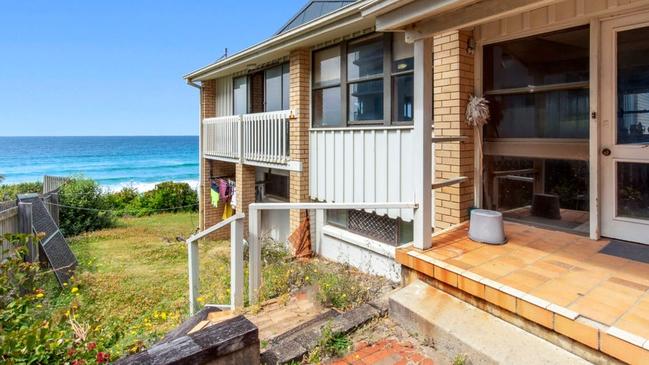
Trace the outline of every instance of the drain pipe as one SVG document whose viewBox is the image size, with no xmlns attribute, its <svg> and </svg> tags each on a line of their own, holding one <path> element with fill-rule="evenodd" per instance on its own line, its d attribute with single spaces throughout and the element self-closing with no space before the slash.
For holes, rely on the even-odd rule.
<svg viewBox="0 0 649 365">
<path fill-rule="evenodd" d="M 202 86 L 196 83 L 190 79 L 186 79 L 187 85 L 191 86 L 199 90 L 199 156 L 199 179 L 197 187 L 197 192 L 199 203 L 199 231 L 204 228 L 203 213 L 203 183 L 204 179 L 203 174 L 203 153 L 202 118 L 202 110 L 203 90 Z"/>
</svg>

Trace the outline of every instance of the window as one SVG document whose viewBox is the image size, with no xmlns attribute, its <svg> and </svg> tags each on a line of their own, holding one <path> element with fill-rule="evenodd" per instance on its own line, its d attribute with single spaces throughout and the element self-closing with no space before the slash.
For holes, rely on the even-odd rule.
<svg viewBox="0 0 649 365">
<path fill-rule="evenodd" d="M 234 78 L 233 83 L 233 109 L 234 115 L 239 115 L 248 113 L 248 98 L 247 77 L 245 76 Z"/>
<path fill-rule="evenodd" d="M 589 228 L 589 195 L 588 190 L 589 162 L 573 151 L 583 151 L 587 157 L 589 129 L 589 30 L 586 26 L 485 46 L 484 51 L 483 89 L 490 102 L 491 119 L 485 127 L 484 190 L 484 207 L 501 211 L 505 217 L 536 225 L 587 233 Z"/>
<path fill-rule="evenodd" d="M 382 34 L 344 42 L 335 46 L 316 51 L 313 56 L 313 111 L 315 127 L 337 127 L 360 124 L 380 124 L 387 125 L 401 122 L 412 123 L 413 107 L 413 47 L 405 42 L 405 35 L 395 35 L 393 43 L 393 34 Z"/>
<path fill-rule="evenodd" d="M 587 139 L 589 134 L 589 28 L 580 27 L 575 29 L 545 34 L 501 43 L 484 47 L 484 85 L 485 95 L 489 98 L 492 117 L 486 128 L 486 138 L 564 138 Z"/>
<path fill-rule="evenodd" d="M 289 108 L 289 65 L 287 63 L 267 69 L 264 73 L 265 85 L 265 112 L 275 111 L 286 110 Z"/>
<path fill-rule="evenodd" d="M 283 198 L 288 199 L 289 197 L 289 176 L 277 174 L 269 172 L 265 174 L 265 194 Z"/>
<path fill-rule="evenodd" d="M 313 78 L 313 112 L 315 124 L 321 126 L 342 126 L 341 91 L 340 76 L 341 70 L 340 47 L 333 47 L 318 51 L 314 55 L 313 64 L 314 69 Z"/>
<path fill-rule="evenodd" d="M 361 210 L 327 210 L 327 223 L 350 231 L 357 234 L 385 243 L 395 246 L 412 242 L 413 236 L 413 226 L 412 222 L 405 222 L 398 219 L 393 219 L 386 216 L 381 216 Z"/>
<path fill-rule="evenodd" d="M 413 47 L 405 42 L 405 33 L 397 33 L 393 35 L 392 68 L 392 87 L 393 91 L 392 102 L 392 120 L 396 122 L 412 122 L 413 118 L 414 94 L 414 52 Z"/>
</svg>

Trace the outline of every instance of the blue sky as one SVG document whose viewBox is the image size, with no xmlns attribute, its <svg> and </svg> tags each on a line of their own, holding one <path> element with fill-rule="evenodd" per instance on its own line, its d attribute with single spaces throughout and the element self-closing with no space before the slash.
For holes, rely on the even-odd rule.
<svg viewBox="0 0 649 365">
<path fill-rule="evenodd" d="M 304 4 L 307 0 L 210 0 L 187 1 L 147 0 L 0 0 L 0 136 L 107 135 L 197 135 L 198 91 L 184 84 L 183 75 L 220 57 L 226 47 L 231 53 L 268 38 Z"/>
</svg>

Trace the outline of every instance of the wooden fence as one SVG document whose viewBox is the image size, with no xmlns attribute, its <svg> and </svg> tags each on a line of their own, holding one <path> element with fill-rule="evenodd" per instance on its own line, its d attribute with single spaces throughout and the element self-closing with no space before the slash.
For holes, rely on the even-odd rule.
<svg viewBox="0 0 649 365">
<path fill-rule="evenodd" d="M 44 175 L 43 180 L 43 194 L 47 194 L 51 192 L 56 191 L 66 182 L 67 182 L 69 178 L 65 177 L 61 177 Z"/>
<path fill-rule="evenodd" d="M 19 217 L 17 205 L 15 201 L 9 201 L 7 202 L 0 202 L 0 241 L 1 245 L 0 254 L 0 262 L 1 262 L 11 255 L 12 248 L 9 243 L 5 241 L 2 237 L 4 234 L 11 233 L 19 233 Z"/>
</svg>

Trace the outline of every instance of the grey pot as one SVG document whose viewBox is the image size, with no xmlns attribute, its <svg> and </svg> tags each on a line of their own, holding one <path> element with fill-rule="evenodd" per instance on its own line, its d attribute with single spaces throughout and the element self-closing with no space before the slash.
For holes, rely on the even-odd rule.
<svg viewBox="0 0 649 365">
<path fill-rule="evenodd" d="M 473 209 L 471 213 L 469 231 L 468 235 L 470 239 L 477 242 L 497 245 L 506 243 L 507 241 L 504 230 L 503 216 L 502 213 L 496 211 L 480 209 Z"/>
</svg>

